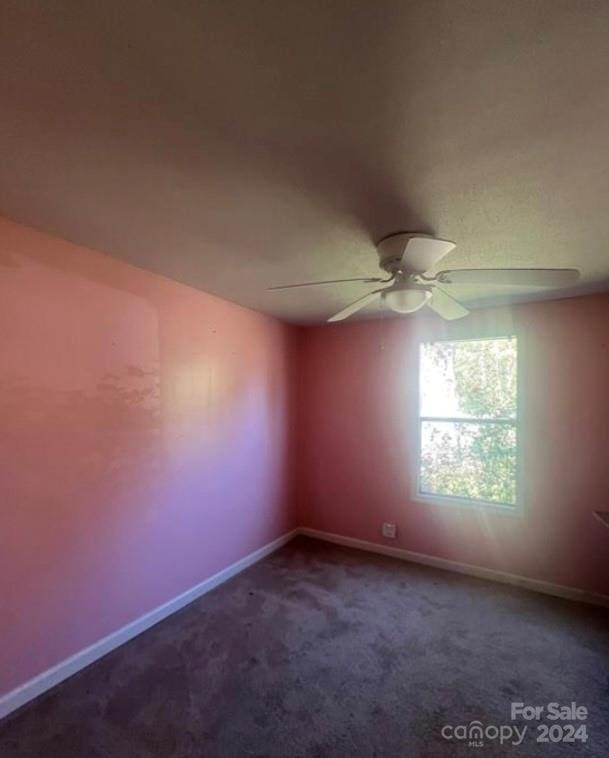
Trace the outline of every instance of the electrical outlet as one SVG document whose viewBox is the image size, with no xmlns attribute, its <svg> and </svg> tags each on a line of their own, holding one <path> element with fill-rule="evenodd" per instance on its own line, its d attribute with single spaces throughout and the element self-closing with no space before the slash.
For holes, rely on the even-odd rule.
<svg viewBox="0 0 609 758">
<path fill-rule="evenodd" d="M 384 522 L 382 525 L 382 536 L 386 538 L 392 539 L 396 538 L 397 529 L 395 524 Z"/>
</svg>

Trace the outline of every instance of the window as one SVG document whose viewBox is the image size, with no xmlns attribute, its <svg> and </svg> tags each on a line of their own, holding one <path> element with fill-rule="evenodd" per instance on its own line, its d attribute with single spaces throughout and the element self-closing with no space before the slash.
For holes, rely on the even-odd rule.
<svg viewBox="0 0 609 758">
<path fill-rule="evenodd" d="M 418 495 L 424 498 L 458 501 L 514 507 L 517 499 L 517 340 L 513 337 L 424 343 L 420 347 L 418 444 Z"/>
</svg>

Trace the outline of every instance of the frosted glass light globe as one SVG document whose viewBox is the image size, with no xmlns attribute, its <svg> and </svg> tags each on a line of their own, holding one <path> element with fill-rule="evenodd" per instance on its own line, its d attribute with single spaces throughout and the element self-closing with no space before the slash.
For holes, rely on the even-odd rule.
<svg viewBox="0 0 609 758">
<path fill-rule="evenodd" d="M 412 313 L 419 309 L 430 299 L 431 295 L 429 291 L 422 289 L 415 289 L 406 288 L 402 289 L 393 289 L 383 293 L 383 298 L 388 307 L 392 310 L 399 313 Z"/>
</svg>

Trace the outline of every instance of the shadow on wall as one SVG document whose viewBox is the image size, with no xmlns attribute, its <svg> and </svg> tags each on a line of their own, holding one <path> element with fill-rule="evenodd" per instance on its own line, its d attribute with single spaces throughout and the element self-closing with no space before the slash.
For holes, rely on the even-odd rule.
<svg viewBox="0 0 609 758">
<path fill-rule="evenodd" d="M 156 457 L 161 426 L 159 369 L 147 370 L 127 365 L 121 375 L 105 374 L 91 393 L 85 390 L 36 387 L 26 376 L 14 375 L 0 378 L 0 422 L 3 432 L 2 446 L 7 448 L 0 464 L 9 462 L 9 451 L 20 459 L 20 468 L 12 466 L 2 473 L 4 483 L 11 480 L 17 485 L 15 477 L 23 477 L 22 485 L 26 487 L 29 479 L 42 479 L 44 467 L 63 474 L 63 485 L 55 475 L 54 482 L 64 496 L 69 496 L 71 487 L 76 477 L 86 480 L 87 486 L 102 487 L 110 485 L 109 476 L 114 486 L 119 486 L 132 478 L 135 468 L 141 473 L 141 466 L 150 466 Z M 137 447 L 129 443 L 123 432 L 127 429 L 139 438 Z M 66 457 L 65 445 L 69 445 L 75 455 Z"/>
</svg>

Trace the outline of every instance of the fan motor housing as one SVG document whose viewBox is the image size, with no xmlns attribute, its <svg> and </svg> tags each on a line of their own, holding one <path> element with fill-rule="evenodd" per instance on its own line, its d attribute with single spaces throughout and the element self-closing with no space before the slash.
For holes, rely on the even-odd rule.
<svg viewBox="0 0 609 758">
<path fill-rule="evenodd" d="M 402 267 L 401 260 L 409 240 L 413 238 L 421 238 L 421 237 L 434 239 L 432 235 L 417 233 L 397 233 L 388 236 L 381 240 L 377 245 L 377 252 L 379 256 L 379 264 L 382 269 L 387 272 L 395 275 L 402 271 Z"/>
</svg>

